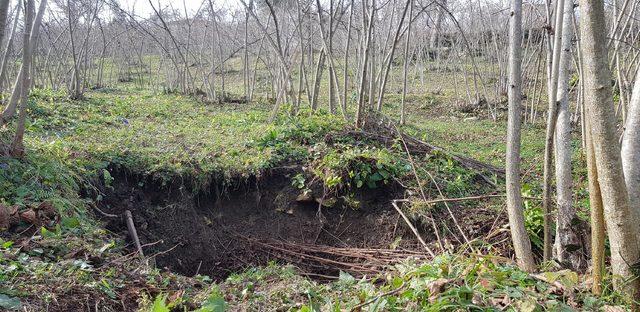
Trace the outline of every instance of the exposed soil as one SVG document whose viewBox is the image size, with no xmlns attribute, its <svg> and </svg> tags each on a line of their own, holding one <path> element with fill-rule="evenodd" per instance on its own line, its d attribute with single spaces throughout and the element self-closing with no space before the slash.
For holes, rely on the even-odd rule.
<svg viewBox="0 0 640 312">
<path fill-rule="evenodd" d="M 137 177 L 117 172 L 112 174 L 115 178 L 113 188 L 107 190 L 102 209 L 107 213 L 120 215 L 128 208 L 132 213 L 142 245 L 153 244 L 144 248 L 146 256 L 156 254 L 156 266 L 186 275 L 205 274 L 218 279 L 252 266 L 266 264 L 271 260 L 285 261 L 298 266 L 302 272 L 317 276 L 336 275 L 339 266 L 315 261 L 305 261 L 305 256 L 283 253 L 271 245 L 281 242 L 298 246 L 324 246 L 377 249 L 388 249 L 397 237 L 407 236 L 399 245 L 410 250 L 416 247 L 416 241 L 405 228 L 390 204 L 391 200 L 402 194 L 402 190 L 391 186 L 374 190 L 365 190 L 354 195 L 360 204 L 358 209 L 347 207 L 340 197 L 332 207 L 322 207 L 315 201 L 296 200 L 301 191 L 291 186 L 291 177 L 297 173 L 296 168 L 275 169 L 259 178 L 254 178 L 229 186 L 224 190 L 216 190 L 216 185 L 206 194 L 194 196 L 187 191 L 171 187 L 162 188 L 148 181 L 142 185 Z M 107 228 L 128 237 L 125 221 L 114 219 L 107 223 Z"/>
<path fill-rule="evenodd" d="M 154 257 L 158 267 L 189 276 L 203 274 L 218 280 L 226 278 L 229 274 L 274 261 L 292 264 L 299 268 L 300 273 L 319 278 L 335 277 L 341 269 L 358 275 L 378 272 L 385 266 L 409 257 L 425 258 L 426 254 L 410 230 L 390 204 L 393 199 L 404 197 L 404 190 L 398 186 L 357 190 L 352 196 L 359 204 L 357 208 L 348 205 L 344 197 L 336 196 L 332 207 L 319 206 L 318 200 L 322 195 L 322 190 L 314 190 L 312 198 L 300 198 L 301 191 L 291 185 L 292 177 L 301 171 L 300 167 L 286 167 L 265 172 L 262 176 L 245 179 L 224 186 L 214 183 L 209 191 L 195 195 L 184 187 L 159 185 L 150 180 L 112 169 L 113 187 L 105 188 L 101 209 L 108 214 L 122 215 L 126 209 L 131 211 L 145 255 Z M 482 237 L 502 223 L 495 211 L 474 207 L 454 206 L 453 210 L 468 238 Z M 448 248 L 464 243 L 449 215 L 444 209 L 433 209 L 433 216 Z M 433 232 L 432 224 L 419 216 L 411 216 L 426 242 L 436 250 L 437 239 Z M 125 221 L 121 218 L 107 219 L 107 228 L 130 240 Z"/>
</svg>

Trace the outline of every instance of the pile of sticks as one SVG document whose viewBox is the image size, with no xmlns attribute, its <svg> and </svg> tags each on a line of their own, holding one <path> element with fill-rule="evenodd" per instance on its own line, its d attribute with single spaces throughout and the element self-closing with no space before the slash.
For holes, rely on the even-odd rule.
<svg viewBox="0 0 640 312">
<path fill-rule="evenodd" d="M 271 240 L 261 240 L 234 233 L 236 237 L 243 240 L 272 257 L 292 264 L 303 270 L 303 274 L 324 278 L 336 278 L 335 274 L 340 271 L 347 272 L 355 276 L 376 275 L 382 272 L 384 268 L 410 259 L 415 260 L 428 260 L 428 256 L 422 252 L 399 249 L 355 248 L 338 247 Z"/>
</svg>

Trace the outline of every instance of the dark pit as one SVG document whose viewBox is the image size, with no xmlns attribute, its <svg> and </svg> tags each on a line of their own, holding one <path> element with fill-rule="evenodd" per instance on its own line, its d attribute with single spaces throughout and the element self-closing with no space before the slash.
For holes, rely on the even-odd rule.
<svg viewBox="0 0 640 312">
<path fill-rule="evenodd" d="M 198 274 L 207 275 L 217 280 L 226 278 L 229 274 L 274 261 L 295 265 L 302 274 L 322 278 L 333 278 L 342 270 L 358 275 L 377 272 L 382 266 L 407 257 L 424 258 L 424 252 L 419 250 L 417 242 L 390 204 L 391 200 L 402 196 L 403 190 L 396 186 L 388 186 L 377 189 L 363 189 L 353 193 L 349 203 L 341 196 L 322 199 L 324 203 L 335 202 L 331 207 L 322 206 L 318 203 L 322 190 L 313 191 L 315 200 L 301 195 L 301 190 L 293 188 L 291 178 L 300 171 L 296 167 L 270 170 L 261 176 L 245 179 L 240 182 L 221 184 L 213 183 L 208 191 L 195 195 L 184 187 L 163 186 L 130 174 L 113 170 L 114 181 L 112 187 L 105 188 L 101 208 L 106 213 L 120 215 L 126 210 L 131 211 L 145 256 L 153 256 L 158 267 L 190 276 Z M 124 219 L 115 218 L 107 220 L 107 228 L 130 239 Z M 354 202 L 358 202 L 357 208 L 352 207 Z"/>
</svg>

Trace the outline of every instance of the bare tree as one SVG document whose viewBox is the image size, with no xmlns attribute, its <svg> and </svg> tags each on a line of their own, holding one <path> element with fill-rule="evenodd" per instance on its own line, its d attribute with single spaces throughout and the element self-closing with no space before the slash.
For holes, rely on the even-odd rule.
<svg viewBox="0 0 640 312">
<path fill-rule="evenodd" d="M 564 17 L 565 11 L 564 7 L 565 0 L 557 0 L 556 7 L 555 23 L 552 49 L 550 63 L 549 82 L 548 87 L 549 103 L 547 115 L 547 122 L 545 148 L 543 171 L 543 201 L 544 223 L 544 236 L 543 259 L 548 261 L 551 257 L 552 253 L 551 220 L 552 216 L 551 209 L 551 191 L 553 151 L 553 147 L 558 111 L 557 95 L 560 64 L 562 39 L 563 33 Z"/>
<path fill-rule="evenodd" d="M 22 1 L 18 1 L 18 3 L 15 9 L 15 15 L 13 21 L 13 25 L 6 44 L 4 51 L 2 55 L 2 59 L 0 61 L 0 93 L 4 91 L 7 70 L 10 53 L 12 48 L 15 35 L 17 31 L 18 21 L 20 16 L 20 12 L 22 7 Z M 10 1 L 6 1 L 7 3 Z M 0 44 L 2 43 L 0 40 Z"/>
<path fill-rule="evenodd" d="M 405 106 L 407 90 L 407 82 L 408 66 L 410 62 L 409 52 L 410 48 L 411 38 L 411 30 L 413 11 L 414 6 L 413 1 L 414 0 L 410 0 L 409 18 L 409 22 L 407 28 L 406 38 L 404 50 L 403 75 L 403 83 L 401 103 L 400 122 L 401 126 L 405 124 L 405 115 L 406 111 Z"/>
<path fill-rule="evenodd" d="M 20 87 L 14 88 L 14 92 L 20 92 L 20 110 L 14 138 L 8 151 L 8 153 L 14 157 L 21 157 L 24 153 L 24 145 L 23 140 L 25 129 L 27 110 L 28 96 L 30 91 L 31 81 L 31 65 L 33 58 L 34 47 L 38 36 L 39 26 L 43 17 L 47 2 L 46 0 L 41 0 L 38 12 L 34 19 L 34 0 L 27 0 L 25 6 L 25 25 L 27 25 L 24 31 L 23 38 L 22 74 L 21 77 Z"/>
</svg>

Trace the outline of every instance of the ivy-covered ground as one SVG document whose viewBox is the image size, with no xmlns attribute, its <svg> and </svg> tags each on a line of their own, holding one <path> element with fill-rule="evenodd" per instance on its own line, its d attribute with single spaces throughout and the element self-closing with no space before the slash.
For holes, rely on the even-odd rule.
<svg viewBox="0 0 640 312">
<path fill-rule="evenodd" d="M 334 198 L 347 203 L 352 192 L 366 192 L 398 185 L 415 204 L 402 206 L 413 221 L 420 223 L 425 213 L 448 217 L 447 206 L 422 203 L 421 191 L 430 199 L 501 193 L 499 178 L 493 177 L 497 187 L 478 179 L 478 173 L 459 164 L 451 155 L 457 153 L 500 166 L 504 154 L 501 122 L 460 118 L 461 122 L 451 122 L 420 112 L 433 105 L 433 100 L 415 98 L 411 103 L 414 116 L 427 116 L 410 122 L 403 130 L 432 144 L 444 147 L 448 151 L 408 157 L 402 141 L 392 138 L 385 142 L 362 135 L 340 116 L 303 110 L 295 117 L 288 116 L 286 106 L 273 122 L 269 120 L 270 104 L 210 104 L 189 96 L 156 93 L 124 84 L 118 88 L 90 91 L 82 101 L 70 101 L 63 93 L 34 89 L 30 100 L 25 159 L 0 158 L 0 302 L 0 308 L 9 310 L 48 311 L 90 310 L 95 311 L 223 311 L 292 311 L 509 310 L 518 311 L 569 310 L 591 310 L 624 308 L 618 296 L 609 289 L 599 299 L 588 294 L 589 278 L 565 270 L 534 275 L 519 271 L 511 261 L 504 221 L 497 217 L 504 215 L 502 199 L 459 203 L 451 207 L 470 232 L 478 230 L 461 215 L 492 215 L 498 222 L 492 233 L 477 232 L 470 243 L 456 242 L 452 223 L 441 223 L 447 250 L 430 261 L 408 259 L 372 274 L 339 273 L 330 281 L 301 276 L 295 264 L 273 263 L 236 272 L 220 281 L 201 274 L 188 278 L 154 266 L 153 257 L 170 250 L 153 250 L 155 242 L 146 243 L 153 252 L 143 259 L 124 235 L 107 230 L 104 219 L 108 190 L 119 184 L 123 170 L 147 183 L 195 195 L 209 192 L 213 185 L 233 184 L 254 178 L 273 168 L 296 165 L 303 168 L 286 182 L 303 195 L 321 189 L 324 206 Z M 535 202 L 528 202 L 527 223 L 531 235 L 539 235 L 541 216 Z M 542 138 L 540 128 L 526 128 L 525 137 L 535 142 L 524 149 L 525 156 L 537 154 Z M 12 125 L 0 130 L 0 141 L 9 141 Z M 393 249 L 395 244 L 377 247 Z"/>
</svg>

